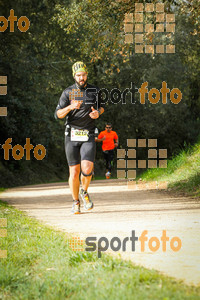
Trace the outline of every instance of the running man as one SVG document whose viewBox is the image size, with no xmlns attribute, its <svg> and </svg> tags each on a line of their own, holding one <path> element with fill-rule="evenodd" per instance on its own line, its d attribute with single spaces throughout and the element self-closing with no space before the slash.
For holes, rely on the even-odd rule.
<svg viewBox="0 0 200 300">
<path fill-rule="evenodd" d="M 112 131 L 112 124 L 110 123 L 106 123 L 106 125 L 105 130 L 101 132 L 95 140 L 98 142 L 103 142 L 102 144 L 102 148 L 104 157 L 106 164 L 106 178 L 109 179 L 111 175 L 111 171 L 113 163 L 114 155 L 114 148 L 117 147 L 118 147 L 118 136 L 116 132 L 114 131 Z"/>
<path fill-rule="evenodd" d="M 104 112 L 104 108 L 101 105 L 101 101 L 98 88 L 87 83 L 87 78 L 88 74 L 86 66 L 83 62 L 77 62 L 72 66 L 73 76 L 76 82 L 72 85 L 64 90 L 59 100 L 55 113 L 55 117 L 61 119 L 66 117 L 65 142 L 65 152 L 69 167 L 69 184 L 73 199 L 72 214 L 80 214 L 80 208 L 79 191 L 80 183 L 79 176 L 81 171 L 81 181 L 82 187 L 80 190 L 80 198 L 82 199 L 85 209 L 89 210 L 93 208 L 93 203 L 91 200 L 87 191 L 91 180 L 96 150 L 95 138 L 94 134 L 95 126 L 95 120 Z"/>
</svg>

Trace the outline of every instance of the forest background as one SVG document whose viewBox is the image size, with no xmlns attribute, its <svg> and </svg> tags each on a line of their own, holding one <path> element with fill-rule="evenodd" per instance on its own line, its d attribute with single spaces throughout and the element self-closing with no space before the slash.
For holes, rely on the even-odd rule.
<svg viewBox="0 0 200 300">
<path fill-rule="evenodd" d="M 110 121 L 113 125 L 113 129 L 118 133 L 120 142 L 119 148 L 125 148 L 127 139 L 137 138 L 150 139 L 157 138 L 159 148 L 168 150 L 168 159 L 197 141 L 200 131 L 200 99 L 199 95 L 200 87 L 199 76 L 200 72 L 199 47 L 199 5 L 198 0 L 178 1 L 128 1 L 85 0 L 80 1 L 36 0 L 4 1 L 0 0 L 0 15 L 8 18 L 12 8 L 18 19 L 22 16 L 28 17 L 30 21 L 30 27 L 25 33 L 18 30 L 16 21 L 14 31 L 10 33 L 9 26 L 5 32 L 0 32 L 0 76 L 7 76 L 8 80 L 7 84 L 8 92 L 6 96 L 0 96 L 1 107 L 7 107 L 8 111 L 7 117 L 0 117 L 0 144 L 3 145 L 8 138 L 12 138 L 12 148 L 17 144 L 24 146 L 28 137 L 33 145 L 42 144 L 46 149 L 47 153 L 45 158 L 39 161 L 35 158 L 32 151 L 30 162 L 25 156 L 20 160 L 14 160 L 11 149 L 9 160 L 4 160 L 4 151 L 0 146 L 0 187 L 4 187 L 63 180 L 67 180 L 68 170 L 64 150 L 64 120 L 55 120 L 54 111 L 63 90 L 74 82 L 71 69 L 73 63 L 80 60 L 85 62 L 88 68 L 88 82 L 109 91 L 117 87 L 121 91 L 131 87 L 131 82 L 139 89 L 143 82 L 148 82 L 148 89 L 154 88 L 161 89 L 163 80 L 167 83 L 168 89 L 178 88 L 182 94 L 182 99 L 177 105 L 171 102 L 168 94 L 167 104 L 162 104 L 161 98 L 157 104 L 150 103 L 146 94 L 146 104 L 140 104 L 138 92 L 135 96 L 135 103 L 131 102 L 130 92 L 126 98 L 126 103 L 107 101 L 104 113 L 97 122 L 98 131 L 104 130 L 105 122 Z M 136 2 L 145 4 L 150 3 L 164 3 L 166 13 L 175 15 L 175 33 L 144 33 L 144 43 L 149 44 L 175 44 L 175 53 L 153 54 L 135 53 L 135 43 L 125 44 L 124 23 L 125 13 L 135 13 L 135 6 Z M 95 167 L 95 176 L 103 176 L 105 171 L 101 147 L 98 143 Z M 144 17 L 144 24 L 153 23 L 156 29 L 156 13 Z M 113 174 L 116 175 L 116 160 Z M 144 158 L 144 152 L 141 151 L 140 156 Z"/>
</svg>

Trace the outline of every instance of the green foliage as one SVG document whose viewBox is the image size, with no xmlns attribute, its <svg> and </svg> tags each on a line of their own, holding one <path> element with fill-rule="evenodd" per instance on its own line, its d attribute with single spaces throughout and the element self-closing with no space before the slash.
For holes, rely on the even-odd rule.
<svg viewBox="0 0 200 300">
<path fill-rule="evenodd" d="M 169 161 L 168 160 L 168 165 L 167 169 L 151 169 L 141 175 L 142 179 L 147 180 L 151 180 L 168 181 L 170 188 L 183 192 L 187 194 L 195 196 L 200 197 L 200 141 L 192 147 L 188 147 L 186 150 L 182 150 L 179 154 L 175 156 Z"/>
<path fill-rule="evenodd" d="M 126 97 L 126 104 L 119 103 L 114 104 L 109 100 L 105 106 L 105 112 L 97 122 L 99 129 L 103 131 L 106 120 L 112 122 L 113 128 L 119 135 L 120 147 L 124 148 L 127 138 L 157 138 L 159 142 L 159 147 L 167 148 L 170 155 L 184 146 L 184 142 L 194 144 L 199 131 L 200 123 L 199 73 L 200 69 L 198 33 L 199 29 L 198 0 L 180 1 L 165 1 L 165 6 L 168 13 L 176 13 L 176 29 L 175 36 L 176 54 L 134 54 L 134 44 L 124 44 L 123 23 L 125 13 L 134 12 L 134 1 L 82 0 L 78 1 L 62 0 L 47 1 L 41 0 L 16 2 L 9 0 L 4 4 L 0 2 L 1 15 L 8 17 L 10 9 L 14 9 L 15 13 L 18 17 L 25 15 L 30 19 L 31 25 L 27 33 L 20 33 L 15 23 L 15 32 L 11 33 L 7 30 L 0 34 L 1 38 L 0 55 L 0 75 L 8 75 L 8 96 L 0 96 L 1 106 L 8 106 L 8 117 L 0 117 L 0 145 L 9 137 L 13 138 L 13 146 L 17 144 L 24 145 L 27 137 L 31 139 L 32 145 L 43 144 L 47 150 L 47 157 L 41 162 L 36 161 L 32 155 L 30 163 L 24 159 L 17 161 L 11 158 L 8 162 L 4 160 L 2 148 L 0 151 L 0 181 L 2 186 L 8 186 L 52 180 L 63 180 L 67 174 L 66 160 L 63 147 L 64 129 L 64 122 L 55 120 L 53 114 L 62 90 L 73 83 L 71 67 L 75 61 L 82 60 L 87 64 L 89 72 L 89 82 L 102 88 L 106 88 L 110 93 L 113 88 L 118 88 L 121 92 L 130 87 L 133 81 L 138 89 L 144 81 L 148 81 L 148 89 L 154 88 L 161 89 L 162 81 L 166 81 L 169 89 L 178 88 L 182 92 L 183 98 L 178 105 L 172 104 L 168 96 L 168 102 L 164 105 L 160 102 L 155 105 L 149 102 L 146 95 L 146 105 L 139 104 L 139 94 L 135 93 L 135 103 L 131 102 L 130 92 Z M 96 162 L 96 168 L 101 176 L 103 166 L 101 150 L 99 144 Z M 157 36 L 156 43 L 164 43 L 162 36 Z M 147 42 L 150 42 L 151 36 L 146 36 Z M 173 41 L 169 36 L 168 41 Z"/>
</svg>

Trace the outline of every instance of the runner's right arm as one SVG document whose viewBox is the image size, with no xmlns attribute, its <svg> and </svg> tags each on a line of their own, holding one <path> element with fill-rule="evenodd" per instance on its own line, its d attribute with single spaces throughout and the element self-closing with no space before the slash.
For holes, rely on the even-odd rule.
<svg viewBox="0 0 200 300">
<path fill-rule="evenodd" d="M 101 133 L 100 131 L 100 135 L 99 133 L 98 138 L 95 138 L 96 143 L 97 142 L 101 142 L 105 140 L 106 138 L 105 134 L 104 136 L 102 131 Z"/>
<path fill-rule="evenodd" d="M 60 119 L 65 117 L 70 111 L 75 109 L 79 109 L 81 104 L 81 101 L 74 100 L 73 99 L 72 104 L 68 105 L 68 106 L 61 109 L 58 109 L 56 113 L 57 113 L 57 117 L 60 118 Z"/>
<path fill-rule="evenodd" d="M 105 140 L 106 139 L 105 135 L 103 138 L 99 139 L 100 138 L 95 138 L 96 143 L 97 142 L 101 142 Z"/>
<path fill-rule="evenodd" d="M 57 120 L 57 118 L 61 119 L 65 117 L 71 110 L 78 109 L 79 109 L 81 104 L 80 102 L 82 101 L 73 100 L 70 104 L 69 98 L 69 94 L 70 90 L 68 88 L 63 91 L 58 103 L 57 107 L 56 108 L 55 115 L 54 115 Z"/>
</svg>

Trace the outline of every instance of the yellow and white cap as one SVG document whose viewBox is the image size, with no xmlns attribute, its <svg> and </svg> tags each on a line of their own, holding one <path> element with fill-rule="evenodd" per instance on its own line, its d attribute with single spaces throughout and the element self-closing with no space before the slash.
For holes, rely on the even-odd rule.
<svg viewBox="0 0 200 300">
<path fill-rule="evenodd" d="M 83 62 L 79 61 L 75 63 L 74 63 L 72 67 L 73 77 L 74 77 L 77 72 L 81 72 L 82 71 L 88 73 L 87 71 L 87 67 L 86 66 Z"/>
</svg>

